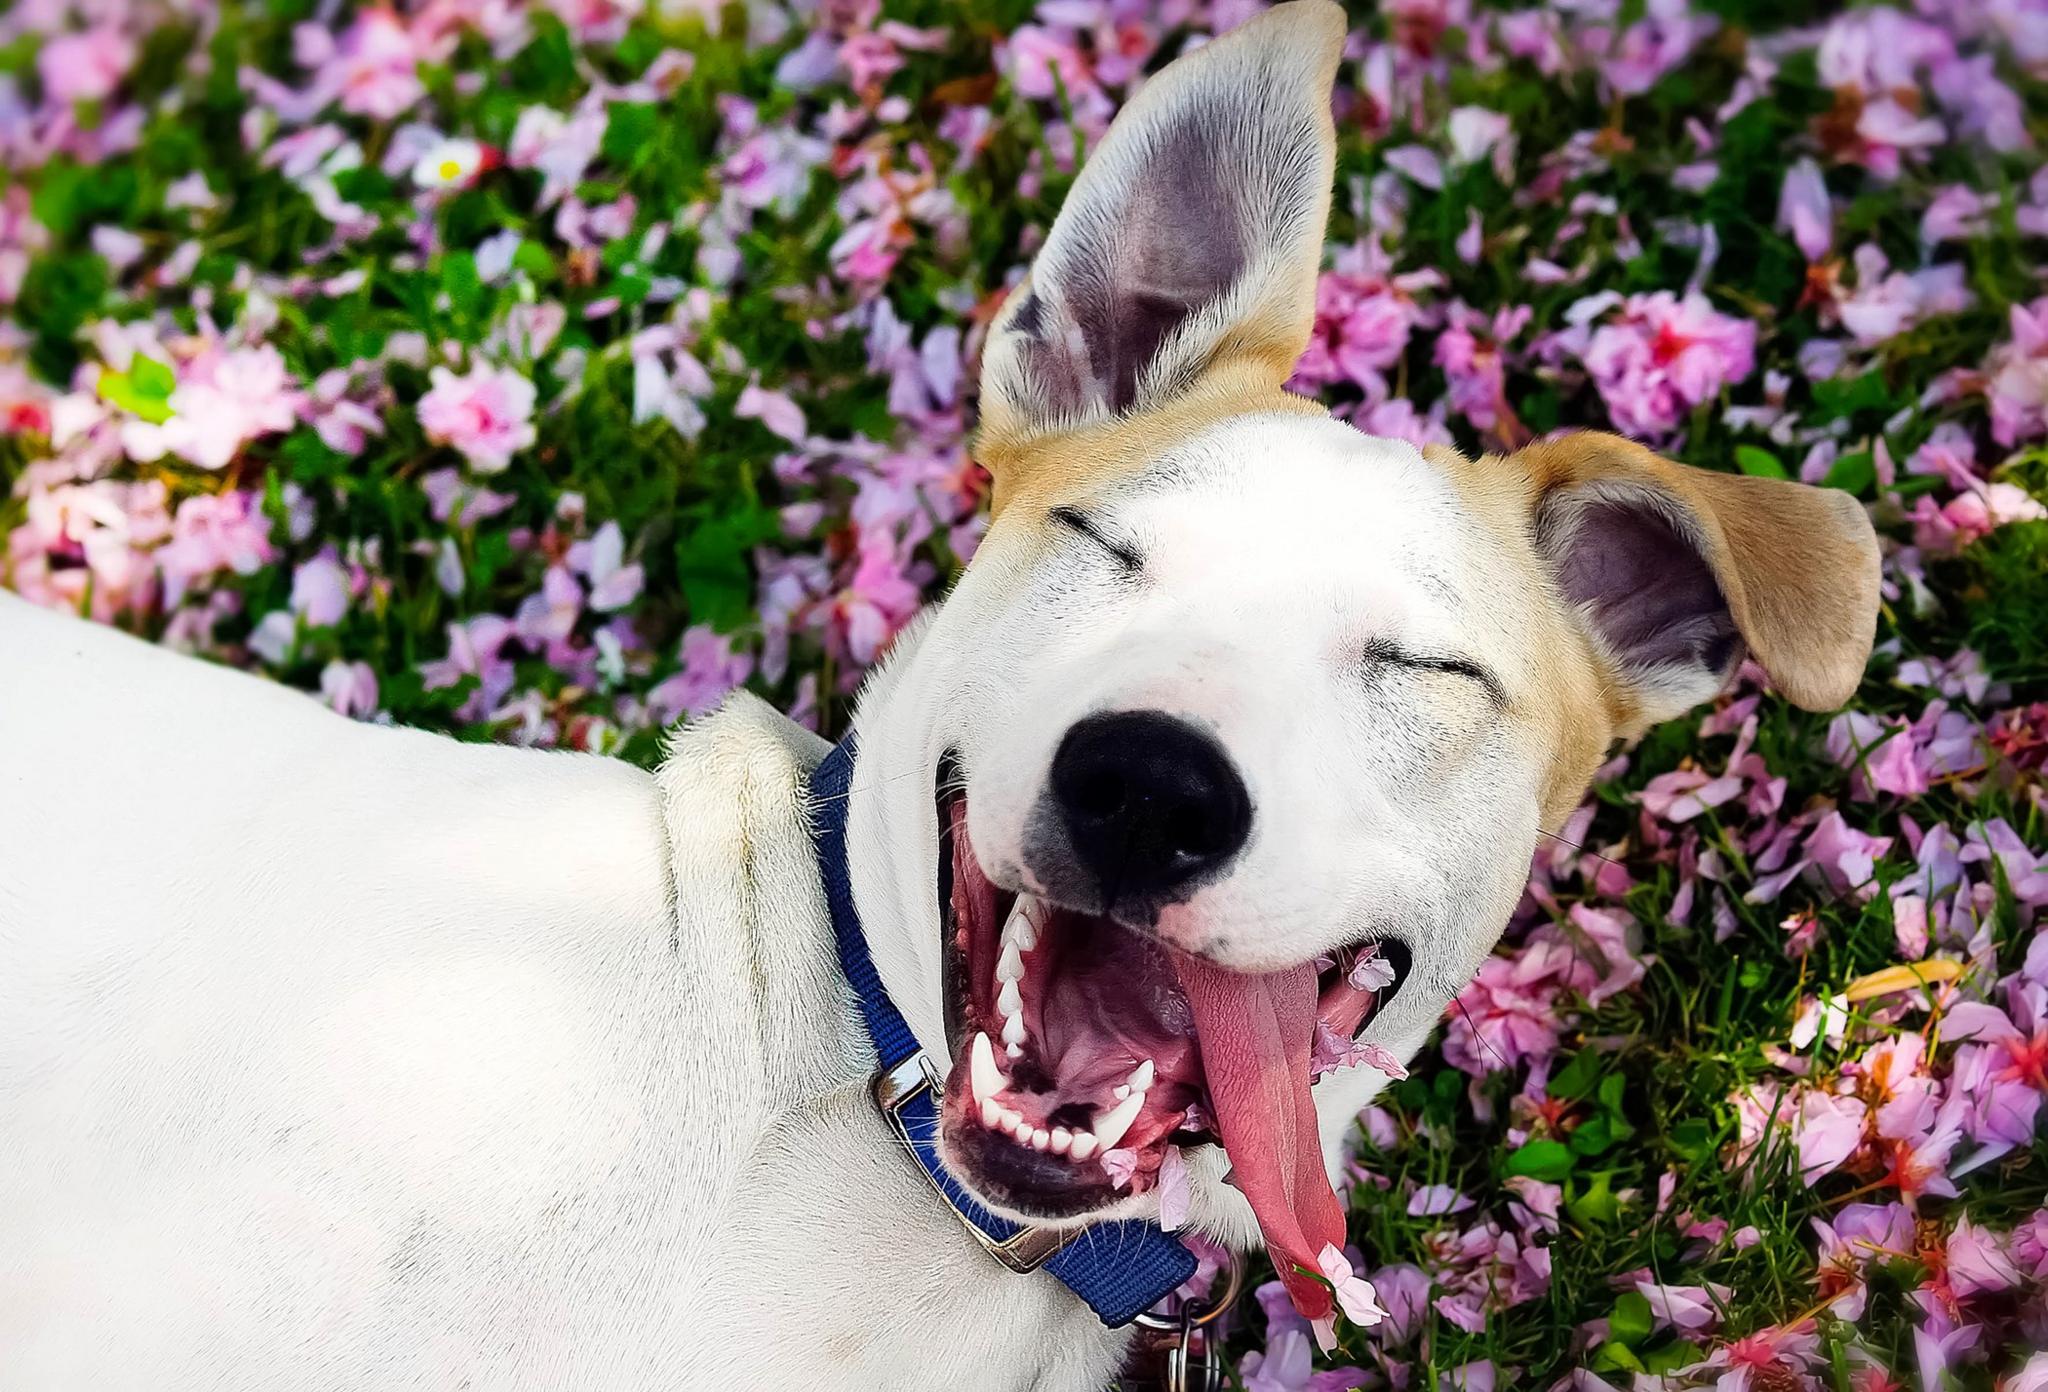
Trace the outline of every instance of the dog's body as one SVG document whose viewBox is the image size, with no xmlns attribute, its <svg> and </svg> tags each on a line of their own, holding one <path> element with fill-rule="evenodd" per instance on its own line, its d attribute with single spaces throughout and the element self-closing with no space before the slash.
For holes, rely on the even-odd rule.
<svg viewBox="0 0 2048 1392">
<path fill-rule="evenodd" d="M 597 757 L 502 749 L 347 722 L 297 694 L 0 597 L 0 1149 L 0 1389 L 334 1388 L 1091 1387 L 1107 1378 L 1120 1342 L 1050 1277 L 1012 1277 L 971 1246 L 892 1144 L 866 1090 L 873 1059 L 834 959 L 800 796 L 818 741 L 749 698 L 687 735 L 657 776 Z"/>
<path fill-rule="evenodd" d="M 1566 817 L 1610 745 L 1713 694 L 1747 653 L 1800 705 L 1836 705 L 1852 691 L 1870 646 L 1878 564 L 1869 522 L 1846 494 L 1683 469 L 1615 437 L 1583 435 L 1480 461 L 1363 436 L 1282 389 L 1309 332 L 1335 153 L 1327 100 L 1345 30 L 1334 5 L 1280 7 L 1153 77 L 1105 138 L 987 341 L 978 455 L 996 475 L 996 517 L 974 565 L 938 613 L 903 638 L 863 695 L 845 832 L 852 890 L 881 981 L 946 1081 L 941 1152 L 952 1175 L 1001 1216 L 1056 1226 L 1157 1215 L 1169 1174 L 1184 1174 L 1190 1223 L 1239 1247 L 1264 1238 L 1303 1313 L 1325 1319 L 1344 1220 L 1327 1183 L 1356 1111 L 1386 1080 L 1370 1063 L 1328 1072 L 1318 1050 L 1407 1058 L 1491 947 L 1519 892 L 1536 834 Z M 0 599 L 0 1389 L 482 1387 L 1095 1388 L 1125 1346 L 1048 1274 L 1010 1275 L 967 1240 L 869 1102 L 874 1057 L 838 968 L 806 823 L 805 778 L 819 743 L 747 699 L 684 737 L 656 776 L 593 758 L 481 748 L 340 721 L 304 698 Z"/>
</svg>

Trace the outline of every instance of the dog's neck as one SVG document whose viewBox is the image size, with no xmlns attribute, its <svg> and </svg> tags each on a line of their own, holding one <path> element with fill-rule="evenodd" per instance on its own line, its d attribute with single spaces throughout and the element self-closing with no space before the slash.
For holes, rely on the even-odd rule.
<svg viewBox="0 0 2048 1392">
<path fill-rule="evenodd" d="M 679 928 L 685 952 L 746 952 L 758 987 L 749 1027 L 758 1041 L 756 1106 L 741 1105 L 731 1126 L 753 1140 L 709 1181 L 729 1193 L 712 1257 L 686 1279 L 705 1328 L 796 1327 L 804 1338 L 732 1338 L 747 1358 L 724 1370 L 729 1385 L 943 1388 L 972 1385 L 1018 1389 L 1102 1386 L 1114 1374 L 1127 1343 L 1049 1275 L 1010 1273 L 972 1243 L 901 1148 L 870 1098 L 876 1056 L 838 961 L 802 803 L 808 776 L 828 747 L 753 698 L 741 697 L 680 738 L 661 774 L 675 855 Z M 790 1350 L 788 1368 L 762 1369 L 757 1359 L 768 1348 Z M 695 877 L 701 867 L 724 867 L 715 879 Z"/>
</svg>

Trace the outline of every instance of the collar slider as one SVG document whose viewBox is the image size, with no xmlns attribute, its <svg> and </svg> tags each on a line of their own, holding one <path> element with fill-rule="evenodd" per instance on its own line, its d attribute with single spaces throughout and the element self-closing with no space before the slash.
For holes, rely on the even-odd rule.
<svg viewBox="0 0 2048 1392">
<path fill-rule="evenodd" d="M 877 1106 L 905 1144 L 915 1152 L 920 1145 L 903 1113 L 905 1107 L 919 1097 L 929 1097 L 933 1115 L 930 1143 L 936 1146 L 937 1101 L 943 1090 L 943 1081 L 927 1053 L 920 1049 L 895 1064 L 877 1071 L 872 1088 Z M 930 1168 L 921 1163 L 917 1168 L 980 1247 L 1013 1272 L 1026 1273 L 1039 1269 L 1077 1234 L 1039 1227 L 1021 1227 L 1007 1239 L 1000 1239 L 985 1230 L 975 1218 L 964 1212 Z"/>
</svg>

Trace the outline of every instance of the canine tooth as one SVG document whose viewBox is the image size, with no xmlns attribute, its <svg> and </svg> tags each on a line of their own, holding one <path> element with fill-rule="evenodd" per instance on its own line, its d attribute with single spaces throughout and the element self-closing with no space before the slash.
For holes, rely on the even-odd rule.
<svg viewBox="0 0 2048 1392">
<path fill-rule="evenodd" d="M 1123 1137 L 1143 1107 L 1146 1094 L 1134 1091 L 1095 1124 L 1093 1135 L 1096 1142 L 1104 1151 L 1113 1148 Z"/>
<path fill-rule="evenodd" d="M 984 1101 L 1003 1091 L 1008 1085 L 996 1062 L 992 1043 L 986 1031 L 976 1034 L 970 1057 L 972 1094 L 977 1101 Z"/>
<path fill-rule="evenodd" d="M 1019 983 L 1015 980 L 1007 980 L 1002 983 L 997 1002 L 999 1011 L 1006 1016 L 1015 1016 L 1021 1013 L 1023 1003 Z"/>
<path fill-rule="evenodd" d="M 1048 1149 L 1050 1140 L 1050 1133 L 1044 1128 L 1034 1128 L 1030 1135 L 1030 1143 L 1035 1150 L 1044 1151 Z"/>
<path fill-rule="evenodd" d="M 1005 1043 L 1014 1046 L 1021 1045 L 1028 1036 L 1021 1013 L 1009 1013 L 1001 1033 Z"/>
<path fill-rule="evenodd" d="M 1054 1154 L 1067 1155 L 1074 1141 L 1074 1135 L 1065 1128 L 1053 1128 L 1049 1134 L 1049 1148 Z"/>
<path fill-rule="evenodd" d="M 1013 939 L 1006 939 L 1003 944 L 996 969 L 995 974 L 998 981 L 1007 983 L 1021 980 L 1026 975 L 1019 945 Z"/>
<path fill-rule="evenodd" d="M 985 1128 L 992 1130 L 1000 1130 L 1004 1109 L 992 1098 L 984 1098 L 980 1104 L 980 1117 Z"/>
<path fill-rule="evenodd" d="M 1070 1156 L 1074 1161 L 1085 1161 L 1093 1155 L 1098 1147 L 1098 1141 L 1093 1133 L 1086 1131 L 1079 1131 L 1072 1134 Z"/>
<path fill-rule="evenodd" d="M 1147 1057 L 1134 1071 L 1129 1078 L 1129 1086 L 1134 1092 L 1145 1092 L 1152 1086 L 1155 1076 L 1155 1066 L 1153 1061 Z"/>
</svg>

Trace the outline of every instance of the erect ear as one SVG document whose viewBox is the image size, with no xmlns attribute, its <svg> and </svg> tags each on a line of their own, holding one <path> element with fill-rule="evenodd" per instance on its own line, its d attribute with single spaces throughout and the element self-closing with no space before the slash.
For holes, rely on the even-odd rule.
<svg viewBox="0 0 2048 1392">
<path fill-rule="evenodd" d="M 1844 491 L 1684 467 L 1618 436 L 1588 432 L 1530 446 L 1511 457 L 1529 476 L 1537 547 L 1598 648 L 1612 664 L 1627 736 L 1715 695 L 1748 650 L 1789 700 L 1808 709 L 1832 709 L 1851 698 L 1870 653 L 1879 598 L 1880 560 L 1874 531 L 1861 506 Z"/>
<path fill-rule="evenodd" d="M 1027 279 L 1012 292 L 993 326 L 984 354 L 981 387 L 983 450 L 995 454 L 1046 433 L 1171 400 L 1224 359 L 1275 389 L 1289 377 L 1312 329 L 1316 285 L 1334 175 L 1335 145 L 1329 101 L 1346 28 L 1342 10 L 1326 0 L 1285 3 L 1166 66 L 1125 106 L 1078 177 Z"/>
</svg>

